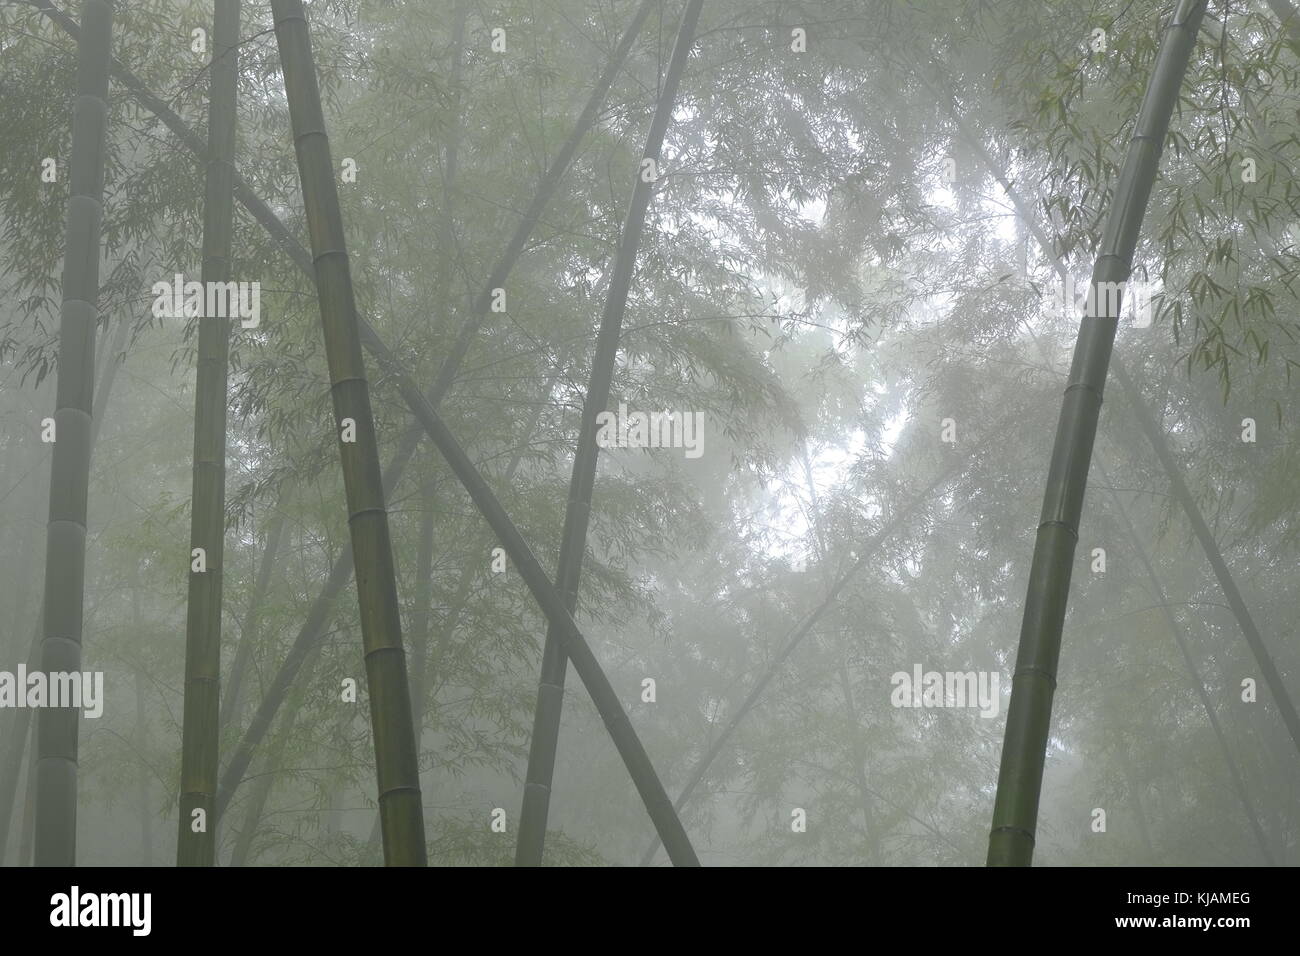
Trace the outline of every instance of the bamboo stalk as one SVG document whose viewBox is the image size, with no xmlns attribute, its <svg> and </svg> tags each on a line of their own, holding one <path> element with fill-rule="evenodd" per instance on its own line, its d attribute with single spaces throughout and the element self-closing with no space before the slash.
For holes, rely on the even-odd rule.
<svg viewBox="0 0 1300 956">
<path fill-rule="evenodd" d="M 653 5 L 651 0 L 644 0 L 620 41 L 565 143 L 539 184 L 538 190 L 475 300 L 473 314 L 426 396 L 420 395 L 410 378 L 400 369 L 390 351 L 368 325 L 363 323 L 363 341 L 396 376 L 403 397 L 414 411 L 433 413 L 451 386 L 480 322 L 490 310 L 493 289 L 502 286 L 520 258 L 529 238 L 577 150 L 596 117 L 616 74 L 623 67 L 636 35 Z M 307 620 L 273 680 L 221 778 L 218 796 L 219 815 L 246 773 L 254 749 L 266 733 L 292 679 L 308 650 L 318 640 L 336 597 L 349 580 L 352 571 L 350 547 L 345 549 L 332 567 L 325 584 L 311 606 Z M 275 214 L 247 189 L 241 197 L 237 178 L 235 195 L 304 270 L 311 273 L 311 259 Z M 391 496 L 425 429 L 418 419 L 402 438 L 399 449 L 384 474 L 386 494 Z M 192 136 L 183 122 L 136 80 L 131 87 L 138 100 L 162 119 L 189 147 Z M 69 29 L 59 13 L 54 21 Z"/>
<path fill-rule="evenodd" d="M 422 805 L 397 591 L 387 513 L 341 213 L 304 8 L 300 0 L 272 0 L 273 20 L 282 67 L 310 237 L 336 424 L 341 430 L 345 421 L 353 422 L 355 440 L 339 440 L 349 517 L 374 741 L 385 860 L 388 865 L 423 865 L 427 863 Z"/>
<path fill-rule="evenodd" d="M 1151 561 L 1105 468 L 1103 456 L 1099 452 L 1094 463 L 1105 484 L 1112 488 L 1111 497 L 1117 511 L 1128 529 L 1135 549 L 1162 606 L 1179 650 L 1189 670 L 1193 685 L 1217 740 L 1234 789 L 1264 858 L 1271 866 L 1274 862 L 1252 803 L 1186 639 L 1186 635 L 1169 608 L 1163 587 Z M 1130 379 L 1120 356 L 1114 355 L 1112 359 L 1119 383 L 1142 431 L 1155 450 L 1180 504 L 1194 527 L 1208 528 L 1198 506 L 1186 487 L 1181 470 L 1142 395 Z M 1053 244 L 1035 219 L 1028 204 L 968 125 L 953 111 L 953 116 L 964 138 L 1001 186 L 1017 212 L 1017 219 L 1039 244 L 1062 283 L 1068 279 L 1066 267 L 1053 253 Z M 1239 599 L 1236 605 L 1229 604 L 1244 635 L 1254 630 L 1253 619 L 1240 596 L 1233 577 L 1219 555 L 1217 575 L 1221 569 L 1220 585 L 1225 594 L 1235 593 Z M 1290 707 L 1290 697 L 1280 679 L 1276 686 L 1269 685 L 1276 698 Z M 1219 551 L 1211 534 L 1198 539 L 1206 556 Z M 1031 333 L 1044 357 L 1049 357 L 1045 348 Z M 1264 656 L 1270 667 L 1272 663 L 1265 650 Z"/>
<path fill-rule="evenodd" d="M 214 864 L 216 823 L 214 797 L 217 783 L 220 698 L 220 661 L 224 558 L 226 417 L 230 321 L 226 316 L 203 316 L 199 321 L 195 408 L 190 549 L 204 549 L 206 568 L 202 572 L 190 571 L 188 585 L 184 696 L 177 852 L 177 866 L 210 866 Z M 232 181 L 237 114 L 238 53 L 240 0 L 215 0 L 209 107 L 208 152 L 205 180 L 202 283 L 230 280 L 233 213 Z"/>
<path fill-rule="evenodd" d="M 655 183 L 639 164 L 623 227 L 598 335 L 582 416 L 569 491 L 555 583 L 569 615 L 576 611 L 599 449 L 596 443 L 597 417 L 608 405 L 621 328 L 636 266 L 636 257 Z M 516 848 L 516 866 L 541 866 L 562 709 L 567 661 L 557 623 L 550 624 L 545 641 Z M 657 165 L 677 97 L 677 91 L 693 42 L 703 0 L 687 0 L 641 158 Z"/>
<path fill-rule="evenodd" d="M 44 627 L 40 668 L 48 673 L 80 671 L 82 649 L 87 500 L 91 441 L 103 186 L 108 118 L 108 91 L 113 11 L 112 0 L 83 0 L 78 48 L 77 92 L 72 128 L 70 195 L 67 219 L 55 414 L 56 432 L 51 469 L 48 535 L 44 589 Z M 35 861 L 40 866 L 73 866 L 76 859 L 78 710 L 70 708 L 43 708 L 37 718 L 38 753 L 36 782 Z"/>
<path fill-rule="evenodd" d="M 282 490 L 278 498 L 258 567 L 248 608 L 242 622 L 239 640 L 222 696 L 219 728 L 224 729 L 238 722 L 242 709 L 243 679 L 251 659 L 259 622 L 282 540 L 287 514 L 283 506 L 288 504 L 288 495 Z"/>
<path fill-rule="evenodd" d="M 990 866 L 1031 864 L 1053 696 L 1074 553 L 1107 370 L 1118 323 L 1118 302 L 1096 289 L 1100 283 L 1126 282 L 1170 120 L 1208 0 L 1181 0 L 1163 37 L 1124 165 L 1114 193 L 1092 279 L 1096 316 L 1083 319 L 1062 405 L 1037 534 L 1009 707 L 987 861 Z"/>
</svg>

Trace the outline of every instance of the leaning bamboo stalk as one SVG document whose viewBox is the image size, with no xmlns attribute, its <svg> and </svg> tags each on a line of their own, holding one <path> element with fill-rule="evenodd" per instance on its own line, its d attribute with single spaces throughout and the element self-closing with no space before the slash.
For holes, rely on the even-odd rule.
<svg viewBox="0 0 1300 956">
<path fill-rule="evenodd" d="M 1273 860 L 1256 813 L 1186 639 L 1186 635 L 1167 605 L 1162 584 L 1106 470 L 1102 454 L 1098 453 L 1094 461 L 1102 479 L 1111 490 L 1110 495 L 1114 506 L 1128 528 L 1136 552 L 1161 603 L 1178 648 L 1189 670 L 1193 685 L 1217 740 L 1234 789 L 1265 860 L 1272 866 Z M 1208 528 L 1198 506 L 1188 490 L 1180 468 L 1138 389 L 1131 382 L 1120 356 L 1114 355 L 1112 359 L 1118 380 L 1144 434 L 1154 449 L 1175 491 L 1175 496 L 1194 527 Z M 1018 221 L 1039 244 L 1060 281 L 1064 284 L 1068 278 L 1064 263 L 1053 254 L 1053 244 L 1035 218 L 1029 205 L 968 124 L 956 112 L 950 111 L 964 139 L 1002 188 L 1017 213 Z M 1235 593 L 1239 600 L 1233 610 L 1244 635 L 1254 630 L 1253 619 L 1240 596 L 1234 580 L 1220 556 L 1219 564 L 1223 572 L 1219 585 L 1225 594 Z M 1199 539 L 1206 556 L 1219 553 L 1212 535 Z M 1273 689 L 1276 698 L 1290 705 L 1289 695 L 1281 682 Z M 1031 332 L 1031 337 L 1046 359 L 1048 350 Z M 1272 663 L 1265 650 L 1263 660 Z M 1256 650 L 1247 639 L 1252 652 Z"/>
<path fill-rule="evenodd" d="M 1104 467 L 1098 460 L 1099 475 L 1111 490 L 1113 503 L 1128 533 L 1155 597 L 1190 675 L 1195 692 L 1214 734 L 1227 769 L 1232 788 L 1242 808 L 1261 854 L 1268 866 L 1276 864 L 1262 828 L 1210 697 L 1192 653 L 1184 630 L 1174 614 L 1163 585 L 1132 521 Z"/>
<path fill-rule="evenodd" d="M 190 551 L 201 548 L 205 566 L 189 573 L 177 854 L 177 866 L 210 866 L 214 863 L 216 823 L 213 804 L 217 782 L 220 697 L 220 663 L 224 557 L 226 416 L 230 322 L 228 316 L 203 316 L 199 321 L 195 402 Z M 226 282 L 230 279 L 233 214 L 232 176 L 234 167 L 240 0 L 216 0 L 214 5 L 213 46 L 209 101 L 208 158 L 205 176 L 202 283 Z"/>
<path fill-rule="evenodd" d="M 445 658 L 445 652 L 467 606 L 479 567 L 467 561 L 462 569 L 448 612 L 441 624 L 436 647 L 430 647 L 430 641 L 414 644 L 412 669 L 413 707 L 417 731 L 422 733 L 424 713 L 429 695 L 429 666 L 438 667 Z M 556 370 L 551 375 L 501 477 L 502 486 L 512 487 L 514 478 L 531 444 L 560 373 Z M 366 848 L 367 856 L 373 855 L 378 845 L 378 821 L 376 817 Z M 428 540 L 431 553 L 433 540 L 424 538 L 425 530 L 422 525 L 421 542 Z M 422 626 L 415 617 L 417 627 L 427 627 L 427 616 Z M 431 510 L 431 501 L 425 501 L 426 512 Z M 417 615 L 421 606 L 417 603 Z"/>
<path fill-rule="evenodd" d="M 642 154 L 622 230 L 603 313 L 581 418 L 555 581 L 569 614 L 575 613 L 590 516 L 599 449 L 596 443 L 597 417 L 608 405 L 622 324 L 635 270 L 638 249 L 657 176 L 646 175 L 646 162 L 656 169 L 677 98 L 677 91 L 694 38 L 703 0 L 689 0 L 683 13 Z M 547 627 L 516 847 L 516 866 L 540 866 L 542 861 L 562 709 L 567 662 L 557 624 Z"/>
<path fill-rule="evenodd" d="M 398 366 L 395 358 L 368 324 L 362 323 L 363 341 L 396 377 L 404 398 L 413 410 L 435 410 L 452 384 L 479 324 L 490 309 L 493 288 L 502 287 L 520 258 L 529 237 L 554 194 L 576 151 L 598 114 L 615 76 L 625 63 L 634 39 L 652 6 L 652 0 L 645 0 L 621 39 L 565 143 L 543 177 L 533 199 L 473 303 L 474 312 L 426 396 L 420 395 L 410 378 Z M 220 781 L 218 804 L 219 814 L 246 772 L 253 751 L 267 731 L 291 681 L 309 648 L 318 639 L 334 599 L 351 578 L 351 552 L 349 547 L 336 561 L 289 653 L 276 674 Z M 236 179 L 236 196 L 304 271 L 311 273 L 311 258 L 269 207 L 245 188 L 242 196 Z M 157 115 L 190 148 L 193 137 L 183 121 L 132 77 L 128 85 L 140 102 Z M 425 428 L 417 420 L 406 433 L 384 476 L 386 494 L 391 495 Z M 66 29 L 70 29 L 62 14 L 48 14 Z"/>
<path fill-rule="evenodd" d="M 675 865 L 698 865 L 698 858 L 652 764 L 617 695 L 559 593 L 487 483 L 434 410 L 424 405 L 416 409 L 420 423 L 466 490 L 551 625 L 562 625 L 561 635 L 569 658 L 573 663 L 623 761 L 669 855 Z"/>
<path fill-rule="evenodd" d="M 1050 717 L 1073 559 L 1104 386 L 1118 322 L 1117 302 L 1095 292 L 1101 283 L 1126 282 L 1172 114 L 1208 0 L 1181 0 L 1166 30 L 1112 202 L 1092 276 L 1093 300 L 1101 314 L 1083 319 L 1061 408 L 1033 557 L 1005 733 L 987 860 L 990 866 L 1031 864 Z"/>
<path fill-rule="evenodd" d="M 267 749 L 262 766 L 262 771 L 247 799 L 243 814 L 243 822 L 236 835 L 229 863 L 231 867 L 242 867 L 247 865 L 255 839 L 269 799 L 283 768 L 284 755 L 300 716 L 302 703 L 309 685 L 304 679 L 294 686 L 288 706 L 280 722 L 277 734 Z M 314 656 L 308 663 L 308 671 L 314 667 L 319 658 Z"/>
<path fill-rule="evenodd" d="M 1198 541 L 1229 605 L 1296 749 L 1300 755 L 1300 717 L 1283 680 L 1268 650 L 1213 534 L 1187 486 L 1168 442 L 1124 364 L 1116 357 L 1114 372 L 1141 428 L 1150 441 L 1169 479 L 1174 498 L 1182 505 Z"/>
<path fill-rule="evenodd" d="M 237 724 L 243 709 L 243 680 L 253 656 L 253 648 L 276 560 L 283 537 L 287 515 L 288 494 L 282 489 L 278 498 L 262 552 L 247 610 L 242 621 L 239 640 L 223 690 L 220 715 L 220 726 L 222 730 L 233 724 Z"/>
<path fill-rule="evenodd" d="M 314 263 L 316 284 L 347 498 L 374 743 L 385 858 L 387 865 L 425 865 L 427 861 L 422 805 L 394 564 L 375 432 L 341 214 L 304 8 L 301 0 L 272 0 L 273 20 L 282 67 Z"/>
<path fill-rule="evenodd" d="M 82 645 L 87 504 L 91 442 L 95 340 L 98 295 L 103 186 L 108 118 L 108 91 L 113 10 L 112 0 L 83 0 L 78 48 L 77 92 L 73 117 L 70 183 L 63 276 L 55 419 L 56 436 L 51 465 L 48 536 L 44 590 L 44 633 L 41 649 L 41 669 L 47 673 L 80 671 Z M 38 754 L 36 783 L 35 862 L 43 866 L 74 866 L 76 845 L 78 710 L 69 707 L 42 709 L 37 719 Z"/>
</svg>

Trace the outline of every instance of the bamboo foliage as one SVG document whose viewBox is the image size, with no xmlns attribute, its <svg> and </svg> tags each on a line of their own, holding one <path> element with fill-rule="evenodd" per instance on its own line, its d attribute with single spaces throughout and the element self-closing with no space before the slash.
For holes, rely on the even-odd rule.
<svg viewBox="0 0 1300 956">
<path fill-rule="evenodd" d="M 71 149 L 70 195 L 67 219 L 55 415 L 56 438 L 52 456 L 44 598 L 44 631 L 41 649 L 41 669 L 47 672 L 80 670 L 85 582 L 86 519 L 91 440 L 103 184 L 108 118 L 108 89 L 113 10 L 112 0 L 83 0 Z M 37 752 L 35 862 L 43 866 L 72 866 L 76 858 L 77 747 L 79 712 L 74 708 L 46 708 L 38 715 Z"/>
<path fill-rule="evenodd" d="M 192 487 L 191 549 L 204 549 L 206 569 L 189 573 L 177 855 L 177 866 L 213 866 L 216 825 L 214 802 L 218 769 L 218 740 L 220 701 L 220 662 L 224 551 L 226 417 L 230 322 L 225 316 L 205 316 L 199 320 Z M 239 0 L 215 0 L 204 212 L 202 283 L 229 281 L 233 214 L 233 181 L 238 71 Z"/>
<path fill-rule="evenodd" d="M 303 3 L 298 0 L 273 0 L 272 9 L 309 229 L 336 423 L 342 436 L 343 421 L 353 421 L 356 441 L 339 440 L 353 549 L 378 781 L 378 795 L 385 860 L 388 865 L 423 865 L 427 862 L 416 750 L 391 542 L 374 426 L 340 208 Z"/>
<path fill-rule="evenodd" d="M 858 558 L 832 583 L 816 606 L 804 616 L 778 644 L 778 651 L 752 686 L 736 710 L 693 766 L 686 782 L 674 803 L 674 808 L 680 813 L 703 781 L 710 766 L 723 750 L 741 722 L 761 699 L 767 687 L 783 667 L 794 651 L 814 629 L 824 615 L 836 602 L 845 587 L 870 564 L 878 551 L 894 533 L 902 529 L 916 512 L 933 501 L 935 492 L 958 474 L 965 464 L 946 469 L 906 505 L 893 514 L 864 545 Z M 638 865 L 649 866 L 661 845 L 656 838 L 642 855 Z"/>
<path fill-rule="evenodd" d="M 555 582 L 569 614 L 575 613 L 599 450 L 596 444 L 597 416 L 608 404 L 622 324 L 636 264 L 636 257 L 656 177 L 645 175 L 647 161 L 657 166 L 677 97 L 677 90 L 692 46 L 703 0 L 689 0 L 684 10 L 638 169 L 619 243 L 603 313 L 579 431 Z M 516 866 L 540 866 L 542 862 L 567 663 L 558 625 L 550 626 L 545 641 L 516 850 Z"/>
<path fill-rule="evenodd" d="M 1170 484 L 1173 495 L 1186 515 L 1196 538 L 1214 573 L 1230 609 L 1272 696 L 1295 747 L 1300 756 L 1300 717 L 1235 579 L 1225 560 L 1200 508 L 1187 485 L 1183 472 L 1163 432 L 1142 393 L 1133 380 L 1121 356 L 1113 355 L 1111 364 L 1115 377 L 1140 429 L 1152 447 Z M 1051 259 L 1051 266 L 1063 284 L 1067 279 L 1065 265 L 1051 254 L 1053 244 L 1037 223 L 1022 195 L 1008 180 L 1005 173 L 965 122 L 957 114 L 953 113 L 963 137 L 977 157 L 997 180 L 1028 230 Z"/>
<path fill-rule="evenodd" d="M 987 861 L 990 866 L 1031 864 L 1040 791 L 1072 565 L 1107 370 L 1118 325 L 1118 302 L 1097 293 L 1098 284 L 1126 282 L 1169 124 L 1208 0 L 1180 0 L 1162 40 L 1124 165 L 1113 195 L 1091 281 L 1099 314 L 1082 321 L 1062 405 L 1034 551 L 1007 720 Z"/>
</svg>

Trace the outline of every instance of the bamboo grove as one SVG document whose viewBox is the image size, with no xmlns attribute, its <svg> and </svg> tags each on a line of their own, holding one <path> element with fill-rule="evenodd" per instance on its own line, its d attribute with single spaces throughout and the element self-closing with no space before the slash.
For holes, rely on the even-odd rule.
<svg viewBox="0 0 1300 956">
<path fill-rule="evenodd" d="M 1294 706 L 1300 512 L 1293 370 L 1298 370 L 1300 14 L 1288 0 L 1150 0 L 1105 6 L 760 0 L 563 0 L 448 3 L 22 0 L 0 10 L 0 323 L 0 864 L 307 865 L 1291 864 L 1300 862 L 1300 719 Z"/>
</svg>

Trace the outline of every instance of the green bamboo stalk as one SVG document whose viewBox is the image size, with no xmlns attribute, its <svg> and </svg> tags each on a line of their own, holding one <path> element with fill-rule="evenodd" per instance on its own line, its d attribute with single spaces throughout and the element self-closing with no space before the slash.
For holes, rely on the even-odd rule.
<svg viewBox="0 0 1300 956">
<path fill-rule="evenodd" d="M 141 830 L 141 866 L 153 866 L 153 857 L 152 813 L 150 805 L 150 769 L 143 755 L 147 753 L 148 737 L 145 686 L 145 673 L 142 666 L 137 661 L 134 677 L 136 703 L 135 722 L 132 737 L 133 748 L 140 757 L 138 771 L 138 811 Z M 139 563 L 133 560 L 131 564 L 130 584 L 131 588 L 131 617 L 133 630 L 137 636 L 143 635 L 144 625 L 141 610 L 139 572 Z"/>
<path fill-rule="evenodd" d="M 418 541 L 415 589 L 416 595 L 412 615 L 412 637 L 413 659 L 411 678 L 413 691 L 413 713 L 418 742 L 423 729 L 425 673 L 428 655 L 430 606 L 432 593 L 432 573 L 435 529 L 434 512 L 436 504 L 432 481 L 426 481 L 421 490 L 422 509 Z"/>
<path fill-rule="evenodd" d="M 237 833 L 229 864 L 233 867 L 242 867 L 247 865 L 254 841 L 267 804 L 282 769 L 284 754 L 298 721 L 302 703 L 309 685 L 304 679 L 294 686 L 289 703 L 282 718 L 276 735 L 269 747 L 262 765 L 262 771 L 245 804 L 243 824 Z M 315 665 L 320 657 L 314 655 L 307 666 L 310 671 Z"/>
<path fill-rule="evenodd" d="M 1039 798 L 1073 558 L 1107 370 L 1118 325 L 1118 302 L 1097 290 L 1099 283 L 1126 282 L 1170 120 L 1208 0 L 1181 0 L 1163 36 L 1123 169 L 1114 193 L 1092 279 L 1096 315 L 1082 321 L 1060 415 L 1033 558 L 1008 715 L 987 859 L 990 866 L 1031 864 Z"/>
<path fill-rule="evenodd" d="M 56 437 L 52 458 L 44 597 L 44 633 L 41 650 L 41 669 L 48 673 L 80 671 L 85 581 L 86 518 L 91 441 L 103 185 L 108 117 L 108 90 L 113 10 L 112 0 L 83 0 L 78 55 L 77 90 L 72 128 L 70 195 L 67 220 L 55 415 Z M 43 708 L 37 718 L 38 753 L 36 786 L 35 861 L 40 866 L 73 866 L 76 858 L 77 743 L 79 711 L 69 708 Z"/>
<path fill-rule="evenodd" d="M 31 737 L 30 727 L 33 712 L 32 708 L 17 708 L 5 738 L 5 746 L 0 748 L 0 802 L 0 862 L 5 858 L 19 775 L 22 771 L 23 759 Z M 95 392 L 90 440 L 92 457 L 120 364 L 115 357 L 124 351 L 131 324 L 129 317 L 124 316 L 120 321 L 104 363 L 104 371 Z M 29 672 L 39 669 L 41 641 L 44 629 L 43 607 L 33 627 L 26 663 Z"/>
<path fill-rule="evenodd" d="M 471 590 L 481 566 L 467 562 L 463 567 L 446 616 L 440 629 L 436 648 L 429 648 L 429 641 L 414 644 L 412 670 L 413 706 L 416 728 L 422 733 L 424 715 L 429 692 L 428 667 L 439 665 L 466 608 Z M 559 376 L 556 370 L 550 377 L 501 478 L 502 486 L 512 487 L 514 477 L 529 447 Z M 378 821 L 376 817 L 366 848 L 367 855 L 374 855 L 379 839 Z M 426 502 L 426 512 L 431 510 L 431 503 Z M 421 626 L 416 618 L 416 627 Z M 431 538 L 428 545 L 432 548 Z"/>
<path fill-rule="evenodd" d="M 636 257 L 655 183 L 638 165 L 602 317 L 582 415 L 569 492 L 555 584 L 570 615 L 575 612 L 590 515 L 599 448 L 596 443 L 597 417 L 608 405 L 623 319 L 636 265 Z M 563 699 L 567 662 L 557 624 L 549 626 L 545 642 L 516 848 L 516 866 L 540 866 L 542 862 Z M 676 101 L 678 88 L 693 42 L 703 0 L 687 0 L 641 158 L 657 165 Z"/>
<path fill-rule="evenodd" d="M 433 402 L 422 394 L 369 323 L 361 322 L 361 340 L 396 382 L 399 391 L 484 516 L 549 620 L 568 622 L 564 637 L 574 645 L 568 650 L 603 719 L 674 862 L 698 864 L 691 845 L 615 693 L 554 588 L 520 534 L 462 448 L 438 416 Z M 519 238 L 531 230 L 543 204 L 537 196 L 475 305 L 475 317 L 465 329 L 430 391 L 439 399 L 454 379 L 457 368 L 469 346 L 474 321 L 488 310 L 492 290 L 522 251 L 524 240 Z M 266 699 L 255 718 L 221 780 L 217 802 L 219 817 L 251 760 L 251 750 L 265 733 L 275 709 L 281 704 L 290 677 L 281 682 L 277 696 Z M 277 217 L 236 177 L 236 196 L 302 268 L 309 268 L 310 258 Z M 132 77 L 131 93 L 169 126 L 192 149 L 192 134 L 178 117 Z M 328 604 L 328 592 L 341 590 L 351 571 L 351 552 L 336 563 L 316 604 Z M 289 655 L 302 654 L 317 637 L 305 626 Z M 593 121 L 598 110 L 595 91 L 583 116 Z M 69 28 L 42 0 L 33 1 L 57 23 Z M 632 38 L 625 34 L 614 59 L 625 55 Z M 559 180 L 550 175 L 564 156 L 562 150 L 543 183 Z M 613 63 L 602 79 L 611 81 L 616 70 Z"/>
<path fill-rule="evenodd" d="M 345 544 L 332 565 L 325 584 L 310 606 L 293 644 L 273 677 L 220 778 L 216 800 L 217 816 L 223 816 L 252 761 L 255 749 L 269 730 L 295 679 L 310 655 L 323 640 L 338 597 L 351 579 L 354 570 L 353 549 L 350 542 Z M 385 501 L 391 496 L 418 443 L 422 430 L 419 425 L 412 425 L 404 434 L 382 477 Z"/>
<path fill-rule="evenodd" d="M 1244 781 L 1230 748 L 1184 632 L 1170 608 L 1161 581 L 1125 507 L 1107 471 L 1100 450 L 1094 461 L 1102 481 L 1111 488 L 1110 497 L 1128 530 L 1128 535 L 1164 612 L 1166 621 L 1191 676 L 1194 689 L 1216 738 L 1229 774 L 1229 779 L 1265 861 L 1271 866 L 1275 862 Z M 1154 448 L 1179 502 L 1194 527 L 1206 528 L 1205 519 L 1187 487 L 1179 467 L 1139 390 L 1127 375 L 1127 369 L 1117 354 L 1112 359 L 1117 379 L 1141 429 Z M 971 149 L 1000 185 L 1017 213 L 1018 221 L 1040 245 L 1061 282 L 1067 281 L 1065 264 L 1053 254 L 1053 243 L 1035 219 L 1031 208 L 968 124 L 954 111 L 953 117 Z M 1243 633 L 1250 633 L 1256 625 L 1220 556 L 1217 566 L 1224 572 L 1219 584 L 1225 594 L 1238 593 L 1238 605 L 1232 607 Z M 1212 535 L 1200 540 L 1206 555 L 1218 553 L 1218 547 Z M 1281 697 L 1276 690 L 1273 695 L 1290 706 L 1291 700 L 1280 681 Z M 1046 347 L 1031 333 L 1044 358 L 1050 358 Z M 1266 651 L 1263 658 L 1272 666 Z M 1262 661 L 1256 661 L 1267 672 Z"/>
<path fill-rule="evenodd" d="M 561 625 L 565 649 L 586 688 L 635 785 L 660 838 L 675 865 L 698 865 L 696 854 L 654 768 L 617 695 L 561 597 L 503 507 L 463 449 L 434 410 L 426 405 L 415 408 L 421 424 L 469 495 L 551 625 Z"/>
<path fill-rule="evenodd" d="M 1198 540 L 1217 575 L 1225 596 L 1236 595 L 1236 601 L 1229 604 L 1244 635 L 1255 633 L 1259 652 L 1255 659 L 1264 673 L 1276 676 L 1276 669 L 1258 637 L 1253 620 L 1207 526 L 1198 506 L 1187 487 L 1180 468 L 1140 391 L 1131 380 L 1120 356 L 1114 355 L 1112 359 L 1117 379 L 1141 429 L 1155 451 L 1173 488 L 1174 494 L 1194 528 L 1206 529 Z M 1215 734 L 1234 790 L 1241 804 L 1263 856 L 1270 866 L 1274 862 L 1256 813 L 1186 639 L 1186 635 L 1169 608 L 1163 587 L 1151 561 L 1105 468 L 1103 456 L 1098 452 L 1094 462 L 1110 493 L 1114 506 L 1128 528 L 1135 550 L 1146 569 L 1154 591 L 1162 605 L 1177 646 L 1189 670 L 1194 688 Z M 1016 210 L 1019 222 L 1039 244 L 1061 282 L 1068 280 L 1065 264 L 1053 254 L 1054 245 L 1034 217 L 1029 205 L 966 122 L 955 112 L 950 111 L 966 142 L 1000 185 Z M 1278 679 L 1276 685 L 1268 684 L 1283 713 L 1294 710 L 1284 684 Z M 1045 357 L 1049 357 L 1046 349 L 1031 332 L 1031 336 Z M 1254 655 L 1258 649 L 1247 637 L 1247 643 Z"/>
<path fill-rule="evenodd" d="M 199 320 L 195 409 L 190 546 L 205 551 L 205 571 L 189 573 L 177 854 L 177 866 L 210 866 L 214 864 L 216 823 L 214 798 L 217 781 L 220 696 L 220 660 L 224 551 L 226 419 L 230 318 L 206 315 Z M 213 56 L 210 73 L 208 152 L 205 182 L 202 282 L 225 282 L 230 279 L 233 214 L 232 174 L 234 169 L 240 0 L 216 0 L 214 5 Z"/>
<path fill-rule="evenodd" d="M 427 863 L 422 805 L 397 591 L 386 506 L 341 214 L 304 8 L 301 0 L 272 0 L 273 19 L 283 72 L 316 274 L 316 282 L 337 428 L 346 420 L 354 423 L 355 441 L 339 441 L 349 515 L 374 742 L 385 859 L 388 865 L 423 865 Z"/>
<path fill-rule="evenodd" d="M 615 77 L 625 62 L 636 35 L 652 7 L 652 0 L 644 0 L 591 93 L 569 137 L 543 177 L 533 199 L 472 305 L 474 311 L 461 333 L 453 351 L 445 361 L 427 395 L 421 395 L 386 346 L 366 323 L 362 324 L 363 342 L 397 379 L 402 396 L 414 410 L 434 411 L 450 388 L 478 328 L 490 309 L 494 289 L 505 285 L 543 211 L 549 203 L 580 144 L 596 118 Z M 306 621 L 275 677 L 221 778 L 218 794 L 218 816 L 224 809 L 248 768 L 252 753 L 268 729 L 306 653 L 320 637 L 335 599 L 352 576 L 352 559 L 350 546 L 336 560 L 322 589 L 311 606 Z M 270 208 L 245 188 L 242 194 L 236 179 L 236 196 L 304 271 L 311 275 L 311 258 Z M 183 121 L 148 91 L 138 79 L 123 80 L 139 102 L 156 114 L 190 149 L 193 137 Z M 402 438 L 397 451 L 384 474 L 385 494 L 391 496 L 425 429 L 418 419 Z M 65 29 L 70 29 L 60 14 L 48 14 Z"/>
</svg>

